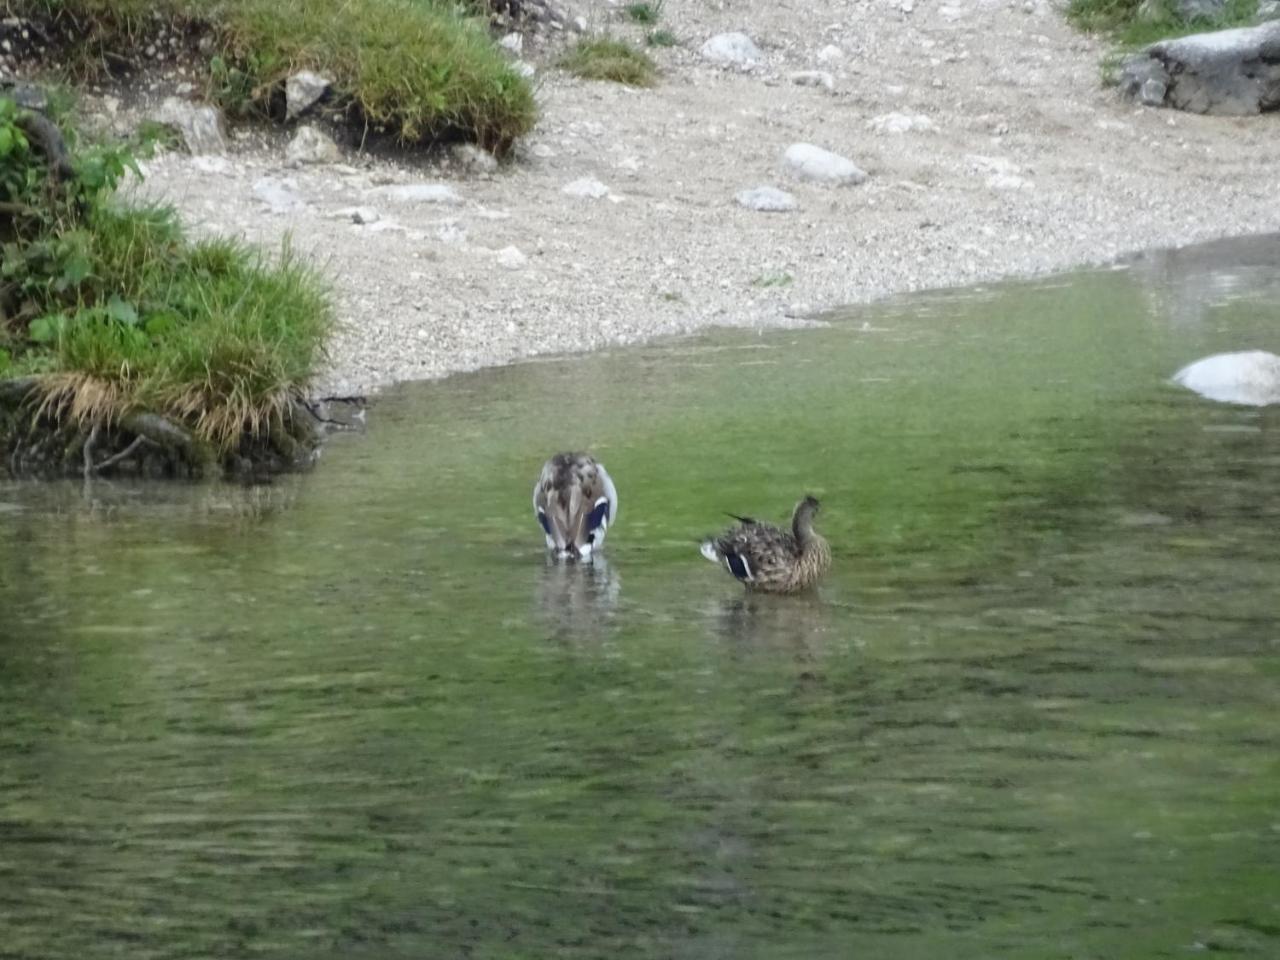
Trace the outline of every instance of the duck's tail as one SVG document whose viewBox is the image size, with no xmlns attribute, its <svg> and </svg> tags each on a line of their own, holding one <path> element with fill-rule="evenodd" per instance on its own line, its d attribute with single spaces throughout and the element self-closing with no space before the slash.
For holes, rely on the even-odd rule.
<svg viewBox="0 0 1280 960">
<path fill-rule="evenodd" d="M 718 564 L 722 563 L 722 556 L 715 542 L 711 539 L 707 539 L 700 542 L 700 551 L 703 557 L 712 562 Z"/>
</svg>

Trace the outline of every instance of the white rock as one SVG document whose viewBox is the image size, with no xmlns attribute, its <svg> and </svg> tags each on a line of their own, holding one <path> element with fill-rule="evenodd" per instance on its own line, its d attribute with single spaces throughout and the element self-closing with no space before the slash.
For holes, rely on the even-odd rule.
<svg viewBox="0 0 1280 960">
<path fill-rule="evenodd" d="M 517 55 L 522 52 L 524 40 L 522 35 L 517 32 L 511 32 L 501 38 L 499 42 L 500 46 L 509 51 Z"/>
<path fill-rule="evenodd" d="M 798 85 L 822 87 L 828 91 L 835 91 L 835 81 L 833 75 L 826 71 L 811 70 L 794 72 L 789 75 L 791 82 Z"/>
<path fill-rule="evenodd" d="M 609 195 L 609 188 L 597 179 L 590 177 L 584 177 L 571 182 L 562 188 L 562 193 L 574 197 L 592 199 L 600 199 Z"/>
<path fill-rule="evenodd" d="M 350 213 L 350 217 L 353 223 L 360 225 L 368 225 L 376 223 L 381 219 L 379 211 L 375 208 L 367 206 L 361 206 L 353 209 Z"/>
<path fill-rule="evenodd" d="M 527 79 L 535 76 L 537 71 L 535 65 L 523 60 L 517 60 L 512 63 L 513 67 L 519 75 Z"/>
<path fill-rule="evenodd" d="M 818 61 L 824 63 L 833 63 L 843 60 L 845 56 L 844 50 L 838 46 L 831 44 L 823 47 L 817 54 Z"/>
<path fill-rule="evenodd" d="M 1213 355 L 1190 364 L 1174 374 L 1173 381 L 1208 399 L 1219 402 L 1253 406 L 1280 404 L 1280 357 L 1265 351 L 1246 351 Z"/>
<path fill-rule="evenodd" d="M 936 127 L 932 120 L 923 115 L 892 112 L 874 118 L 867 123 L 868 127 L 877 132 L 891 134 L 902 134 L 910 132 L 927 132 L 934 131 Z"/>
<path fill-rule="evenodd" d="M 286 119 L 292 119 L 302 114 L 321 99 L 330 88 L 332 81 L 328 78 L 309 70 L 303 70 L 287 78 L 285 87 L 286 99 Z"/>
<path fill-rule="evenodd" d="M 288 182 L 269 177 L 257 180 L 252 187 L 252 191 L 256 198 L 265 204 L 273 213 L 282 214 L 298 210 L 306 206 L 304 198 L 294 190 Z"/>
<path fill-rule="evenodd" d="M 735 195 L 736 202 L 741 206 L 748 209 L 763 212 L 787 212 L 797 209 L 797 203 L 793 195 L 780 189 L 770 186 L 759 186 L 754 188 L 742 190 Z"/>
<path fill-rule="evenodd" d="M 747 67 L 758 64 L 764 56 L 749 36 L 739 32 L 717 34 L 704 43 L 700 51 L 702 57 L 710 61 L 721 65 Z"/>
<path fill-rule="evenodd" d="M 532 145 L 529 149 L 530 154 L 537 158 L 544 159 L 551 158 L 557 156 L 556 152 L 550 145 L 543 143 L 537 143 Z"/>
<path fill-rule="evenodd" d="M 800 178 L 835 185 L 857 185 L 867 180 L 867 174 L 847 158 L 811 144 L 798 143 L 789 146 L 784 155 L 785 166 L 792 174 Z"/>
<path fill-rule="evenodd" d="M 1016 175 L 1004 174 L 996 174 L 987 178 L 985 183 L 988 188 L 999 191 L 1015 191 L 1029 188 L 1032 184 L 1024 178 Z"/>
<path fill-rule="evenodd" d="M 188 150 L 193 155 L 226 153 L 227 147 L 221 112 L 212 106 L 199 105 L 174 97 L 167 97 L 151 115 L 153 121 L 178 129 Z"/>
<path fill-rule="evenodd" d="M 465 227 L 455 221 L 448 221 L 440 226 L 437 230 L 437 236 L 442 242 L 452 245 L 456 245 L 464 243 L 467 238 L 467 232 Z"/>
<path fill-rule="evenodd" d="M 497 262 L 501 265 L 509 269 L 520 269 L 527 265 L 528 261 L 528 257 L 524 254 L 514 245 L 510 245 L 497 252 Z"/>
<path fill-rule="evenodd" d="M 309 125 L 300 127 L 286 148 L 286 158 L 289 163 L 298 164 L 308 164 L 331 163 L 338 161 L 342 156 L 337 145 L 326 133 L 315 127 Z"/>
<path fill-rule="evenodd" d="M 455 205 L 462 202 L 462 199 L 451 186 L 441 183 L 419 183 L 384 187 L 379 189 L 379 193 L 396 201 L 408 203 L 421 203 Z"/>
<path fill-rule="evenodd" d="M 498 161 L 491 153 L 473 144 L 466 143 L 454 145 L 451 151 L 454 161 L 472 173 L 492 173 L 498 169 Z"/>
</svg>

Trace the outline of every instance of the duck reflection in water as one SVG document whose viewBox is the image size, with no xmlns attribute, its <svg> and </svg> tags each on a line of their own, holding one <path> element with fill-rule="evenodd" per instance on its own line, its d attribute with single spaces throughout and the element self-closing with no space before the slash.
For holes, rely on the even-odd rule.
<svg viewBox="0 0 1280 960">
<path fill-rule="evenodd" d="M 613 616 L 618 606 L 621 590 L 621 578 L 602 554 L 597 553 L 589 564 L 565 564 L 550 552 L 537 580 L 536 603 L 540 616 L 550 628 L 554 638 L 591 642 L 602 640 L 613 629 Z"/>
<path fill-rule="evenodd" d="M 789 654 L 797 664 L 815 664 L 823 655 L 832 642 L 835 627 L 830 606 L 815 593 L 783 598 L 755 593 L 747 593 L 733 598 L 719 601 L 711 608 L 709 620 L 712 632 L 727 644 L 734 658 Z"/>
</svg>

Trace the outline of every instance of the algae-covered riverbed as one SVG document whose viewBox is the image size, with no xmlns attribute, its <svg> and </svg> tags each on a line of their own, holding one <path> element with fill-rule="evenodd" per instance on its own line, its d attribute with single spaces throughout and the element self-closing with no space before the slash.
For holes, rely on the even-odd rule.
<svg viewBox="0 0 1280 960">
<path fill-rule="evenodd" d="M 1183 363 L 1219 350 L 1280 347 L 1276 240 L 1150 257 L 1128 268 L 898 301 L 808 332 L 718 333 L 690 341 L 531 364 L 395 389 L 374 408 L 369 435 L 335 438 L 316 472 L 263 488 L 0 483 L 0 957 L 205 957 L 1176 958 L 1206 950 L 1265 959 L 1280 953 L 1280 419 L 1275 412 L 1211 404 L 1166 382 Z M 732 511 L 782 519 L 803 492 L 819 495 L 836 565 L 817 596 L 753 600 L 698 554 L 695 541 Z M 602 563 L 588 569 L 546 565 L 528 494 L 542 457 L 561 446 L 589 446 L 607 463 L 623 502 Z"/>
</svg>

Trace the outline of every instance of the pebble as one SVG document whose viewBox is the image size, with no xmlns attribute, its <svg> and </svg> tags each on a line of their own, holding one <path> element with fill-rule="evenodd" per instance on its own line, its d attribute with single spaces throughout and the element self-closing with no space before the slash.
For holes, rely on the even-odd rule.
<svg viewBox="0 0 1280 960">
<path fill-rule="evenodd" d="M 822 87 L 828 91 L 835 91 L 835 80 L 831 72 L 814 70 L 792 72 L 789 76 L 790 81 L 798 85 Z"/>
<path fill-rule="evenodd" d="M 378 192 L 398 202 L 455 205 L 461 203 L 462 199 L 451 186 L 441 183 L 418 183 L 412 184 L 382 187 Z"/>
<path fill-rule="evenodd" d="M 770 186 L 759 186 L 754 188 L 742 190 L 735 195 L 735 199 L 738 204 L 746 209 L 763 212 L 788 212 L 796 209 L 798 205 L 794 196 L 786 191 Z"/>
<path fill-rule="evenodd" d="M 329 90 L 332 82 L 330 79 L 310 70 L 302 70 L 288 77 L 285 84 L 286 104 L 286 119 L 296 118 L 316 104 Z"/>
<path fill-rule="evenodd" d="M 526 266 L 529 258 L 514 245 L 510 245 L 498 251 L 497 256 L 497 260 L 500 265 L 509 269 L 520 269 Z"/>
<path fill-rule="evenodd" d="M 846 52 L 840 47 L 833 44 L 825 46 L 817 52 L 817 57 L 818 61 L 824 63 L 838 62 L 844 59 Z"/>
<path fill-rule="evenodd" d="M 291 182 L 268 177 L 255 181 L 251 189 L 255 197 L 267 206 L 272 213 L 281 214 L 298 210 L 306 206 L 306 200 L 292 188 Z"/>
<path fill-rule="evenodd" d="M 910 132 L 930 132 L 936 130 L 936 125 L 928 117 L 918 114 L 908 114 L 897 112 L 892 112 L 874 118 L 867 122 L 868 127 L 877 132 L 891 134 L 902 134 Z"/>
<path fill-rule="evenodd" d="M 600 199 L 608 196 L 610 192 L 608 187 L 597 179 L 590 177 L 584 177 L 573 181 L 565 185 L 562 189 L 562 193 L 574 197 L 589 199 Z"/>
<path fill-rule="evenodd" d="M 762 53 L 750 37 L 742 32 L 730 32 L 716 35 L 707 40 L 701 48 L 700 53 L 704 59 L 725 66 L 749 67 L 758 64 L 763 58 Z"/>
<path fill-rule="evenodd" d="M 336 143 L 326 133 L 315 127 L 307 125 L 299 128 L 287 146 L 286 151 L 286 160 L 292 164 L 311 164 L 334 163 L 341 159 L 341 153 Z"/>
<path fill-rule="evenodd" d="M 784 155 L 785 166 L 792 174 L 803 179 L 839 186 L 860 184 L 867 179 L 867 174 L 847 158 L 811 144 L 798 143 L 789 146 Z"/>
</svg>

